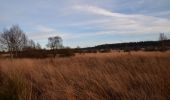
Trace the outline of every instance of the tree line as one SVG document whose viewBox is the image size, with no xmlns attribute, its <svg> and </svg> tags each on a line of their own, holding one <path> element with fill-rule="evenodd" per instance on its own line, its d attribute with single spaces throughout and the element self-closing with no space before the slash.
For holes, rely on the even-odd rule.
<svg viewBox="0 0 170 100">
<path fill-rule="evenodd" d="M 170 50 L 170 39 L 168 39 L 168 38 L 164 33 L 160 33 L 158 37 L 158 40 L 156 41 L 147 41 L 131 42 L 121 43 L 109 44 L 105 44 L 99 45 L 92 47 L 83 48 L 83 50 L 91 51 L 92 52 L 96 52 L 96 50 L 99 51 L 104 52 L 108 52 L 110 48 L 111 49 L 121 51 L 127 52 L 134 51 L 140 51 L 138 50 L 147 51 L 160 51 L 164 52 L 165 51 Z"/>
<path fill-rule="evenodd" d="M 41 45 L 38 43 L 36 43 L 32 40 L 27 37 L 27 36 L 18 25 L 13 25 L 12 27 L 8 29 L 4 29 L 2 33 L 1 31 L 0 38 L 0 49 L 5 51 L 9 51 L 7 52 L 9 53 L 11 58 L 16 57 L 18 57 L 19 53 L 20 55 L 22 51 L 29 51 L 42 50 Z M 55 37 L 50 37 L 48 38 L 48 42 L 47 47 L 51 49 L 54 52 L 55 50 L 63 48 L 62 39 L 60 36 L 53 36 Z M 56 53 L 53 53 L 55 57 L 55 55 Z"/>
<path fill-rule="evenodd" d="M 46 57 L 67 56 L 73 56 L 75 52 L 76 53 L 93 53 L 102 52 L 100 53 L 110 52 L 112 49 L 117 50 L 131 51 L 136 50 L 134 51 L 145 49 L 145 51 L 165 51 L 168 49 L 170 49 L 170 41 L 164 33 L 161 33 L 160 32 L 158 41 L 151 41 L 137 42 L 125 43 L 109 44 L 99 45 L 94 47 L 84 48 L 77 48 L 73 49 L 65 48 L 63 45 L 63 41 L 61 37 L 60 36 L 56 36 L 50 37 L 48 39 L 47 48 L 50 48 L 48 49 L 42 49 L 41 45 L 38 43 L 37 43 L 31 39 L 30 40 L 27 36 L 18 25 L 13 25 L 12 27 L 8 29 L 4 29 L 3 32 L 0 33 L 0 51 L 5 51 L 5 53 L 9 54 L 11 59 L 14 57 L 31 57 L 42 58 Z"/>
</svg>

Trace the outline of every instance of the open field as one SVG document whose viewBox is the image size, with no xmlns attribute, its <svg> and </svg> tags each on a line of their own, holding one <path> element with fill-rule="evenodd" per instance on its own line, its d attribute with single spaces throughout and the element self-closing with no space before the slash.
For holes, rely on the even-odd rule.
<svg viewBox="0 0 170 100">
<path fill-rule="evenodd" d="M 12 61 L 8 59 L 0 59 L 0 100 L 170 100 L 170 52 L 133 52 L 129 53 L 125 52 L 114 52 L 110 53 L 104 53 L 77 55 L 74 57 L 67 58 L 45 59 L 15 59 Z"/>
</svg>

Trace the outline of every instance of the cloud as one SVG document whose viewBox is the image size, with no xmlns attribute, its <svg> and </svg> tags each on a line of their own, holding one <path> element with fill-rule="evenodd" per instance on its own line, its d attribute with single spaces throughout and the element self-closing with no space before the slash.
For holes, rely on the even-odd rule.
<svg viewBox="0 0 170 100">
<path fill-rule="evenodd" d="M 40 25 L 38 25 L 34 27 L 34 32 L 28 32 L 28 34 L 31 39 L 38 40 L 48 39 L 48 37 L 57 36 L 61 36 L 63 38 L 67 38 L 65 39 L 69 38 L 70 34 L 68 33 L 58 32 L 56 29 L 50 28 L 46 26 Z"/>
<path fill-rule="evenodd" d="M 74 8 L 81 11 L 88 12 L 95 14 L 106 16 L 115 17 L 127 17 L 129 16 L 118 13 L 114 13 L 110 11 L 96 6 L 85 5 L 81 6 L 83 5 L 77 5 L 72 8 Z"/>
<path fill-rule="evenodd" d="M 84 37 L 92 36 L 96 36 L 97 35 L 91 32 L 84 32 L 84 34 L 81 34 L 77 32 L 73 33 L 74 32 L 65 32 L 56 30 L 56 29 L 41 25 L 37 25 L 35 26 L 34 27 L 34 32 L 28 32 L 29 39 L 30 38 L 34 40 L 47 40 L 49 37 L 58 36 L 62 37 L 64 40 L 74 39 L 78 39 Z"/>
<path fill-rule="evenodd" d="M 89 22 L 88 21 L 84 23 L 84 26 L 89 26 L 100 29 L 101 30 L 94 32 L 97 34 L 141 34 L 152 33 L 156 33 L 163 32 L 170 33 L 170 28 L 167 27 L 170 27 L 170 20 L 165 18 L 162 18 L 151 16 L 139 14 L 126 14 L 114 12 L 111 11 L 100 7 L 88 5 L 77 5 L 72 8 L 74 8 L 82 13 L 92 14 L 91 15 L 91 16 L 95 16 L 95 21 L 91 21 L 93 22 L 89 24 Z M 80 25 L 82 25 L 81 22 Z M 97 21 L 98 19 L 98 23 Z"/>
<path fill-rule="evenodd" d="M 103 37 L 114 38 L 118 40 L 123 37 L 128 36 L 134 36 L 132 35 L 141 36 L 139 39 L 143 40 L 147 34 L 152 39 L 153 37 L 161 32 L 165 32 L 165 34 L 170 36 L 170 11 L 169 0 L 157 0 L 155 3 L 155 0 L 97 0 L 95 1 L 89 0 L 39 0 L 35 1 L 33 0 L 21 2 L 20 0 L 13 1 L 12 2 L 7 0 L 0 3 L 1 12 L 0 17 L 0 29 L 3 29 L 4 26 L 11 26 L 11 24 L 19 24 L 28 35 L 31 39 L 38 40 L 47 40 L 48 37 L 58 35 L 70 42 L 69 40 L 75 40 L 73 42 L 77 42 L 77 45 L 81 41 L 83 42 L 89 40 L 89 38 L 94 37 L 89 44 L 94 41 L 97 41 L 99 37 L 102 42 Z M 108 39 L 103 40 L 108 42 Z M 119 37 L 120 34 L 122 37 Z"/>
<path fill-rule="evenodd" d="M 164 11 L 151 13 L 151 15 L 158 16 L 170 16 L 170 10 L 166 10 L 168 11 Z"/>
<path fill-rule="evenodd" d="M 34 28 L 38 31 L 43 32 L 56 32 L 56 30 L 52 28 L 47 27 L 42 25 L 38 25 Z"/>
</svg>

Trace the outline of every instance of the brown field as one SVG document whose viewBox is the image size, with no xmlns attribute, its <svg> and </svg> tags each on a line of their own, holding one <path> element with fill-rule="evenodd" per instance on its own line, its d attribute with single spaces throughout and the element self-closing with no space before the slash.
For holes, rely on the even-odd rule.
<svg viewBox="0 0 170 100">
<path fill-rule="evenodd" d="M 0 59 L 0 100 L 170 100 L 170 52 L 133 52 L 129 53 L 119 52 L 113 52 L 111 53 L 103 53 L 91 54 L 77 55 L 74 57 L 67 58 L 45 59 L 14 59 L 13 61 L 6 59 Z"/>
</svg>

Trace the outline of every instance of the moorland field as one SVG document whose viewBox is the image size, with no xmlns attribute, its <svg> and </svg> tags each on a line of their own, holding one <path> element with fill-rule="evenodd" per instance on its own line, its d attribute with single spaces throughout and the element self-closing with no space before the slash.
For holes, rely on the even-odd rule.
<svg viewBox="0 0 170 100">
<path fill-rule="evenodd" d="M 57 58 L 33 59 L 12 59 L 14 60 L 6 59 L 0 59 L 0 100 L 170 100 L 170 52 L 145 52 L 140 51 L 136 52 L 122 52 L 100 53 L 96 53 L 77 54 L 73 57 Z"/>
</svg>

